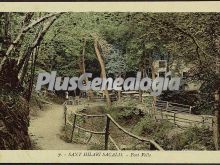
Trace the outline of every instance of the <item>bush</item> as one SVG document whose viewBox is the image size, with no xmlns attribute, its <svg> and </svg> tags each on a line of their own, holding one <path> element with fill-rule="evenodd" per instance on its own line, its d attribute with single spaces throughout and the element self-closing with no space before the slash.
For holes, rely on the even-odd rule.
<svg viewBox="0 0 220 165">
<path fill-rule="evenodd" d="M 155 121 L 151 116 L 147 115 L 144 116 L 146 117 L 144 117 L 137 123 L 133 129 L 133 132 L 138 135 L 153 139 L 161 145 L 161 147 L 165 148 L 169 143 L 168 133 L 174 128 L 174 125 L 171 123 L 167 121 L 162 120 L 158 122 Z"/>
<path fill-rule="evenodd" d="M 194 127 L 187 128 L 184 132 L 173 137 L 173 144 L 172 149 L 181 150 L 214 150 L 214 145 L 212 131 L 205 127 L 198 127 L 194 126 Z"/>
<path fill-rule="evenodd" d="M 129 124 L 130 126 L 135 124 L 144 116 L 143 112 L 135 107 L 135 106 L 124 105 L 122 106 L 113 106 L 109 108 L 106 109 L 105 112 L 110 114 L 113 118 L 121 124 L 124 125 L 122 124 L 127 125 Z"/>
<path fill-rule="evenodd" d="M 177 130 L 178 128 L 168 121 L 160 120 L 162 121 L 156 122 L 149 116 L 147 115 L 144 117 L 134 126 L 133 131 L 136 134 L 140 136 L 144 136 L 145 137 L 154 139 L 160 146 L 166 150 L 214 150 L 214 145 L 212 131 L 205 127 L 195 127 L 197 126 L 186 128 L 188 129 L 181 131 L 179 134 Z M 172 136 L 170 136 L 170 133 L 172 133 Z"/>
</svg>

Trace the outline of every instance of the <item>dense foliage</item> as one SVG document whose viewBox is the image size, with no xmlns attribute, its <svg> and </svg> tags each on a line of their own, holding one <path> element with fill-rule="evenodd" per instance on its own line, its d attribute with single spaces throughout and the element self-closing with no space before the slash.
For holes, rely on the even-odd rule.
<svg viewBox="0 0 220 165">
<path fill-rule="evenodd" d="M 216 13 L 122 13 L 118 12 L 112 13 L 97 13 L 93 12 L 83 13 L 33 13 L 0 13 L 0 87 L 1 95 L 9 94 L 13 91 L 20 96 L 24 97 L 29 103 L 38 73 L 44 71 L 50 72 L 57 71 L 57 75 L 62 76 L 78 76 L 85 72 L 93 73 L 93 77 L 98 76 L 104 77 L 108 76 L 115 77 L 119 76 L 124 77 L 136 76 L 137 71 L 141 72 L 143 76 L 149 76 L 154 78 L 153 67 L 154 60 L 161 59 L 166 59 L 168 62 L 168 70 L 174 62 L 177 64 L 175 69 L 181 77 L 181 64 L 190 64 L 193 66 L 190 70 L 187 76 L 187 81 L 196 81 L 202 84 L 200 89 L 192 99 L 187 93 L 182 100 L 183 103 L 193 103 L 197 108 L 197 113 L 204 112 L 209 114 L 213 114 L 214 106 L 214 92 L 219 93 L 220 75 L 216 68 L 220 53 L 220 14 Z M 128 108 L 128 111 L 124 111 L 122 115 L 124 118 L 128 119 L 133 115 Z M 164 94 L 163 98 L 176 99 L 176 93 Z M 110 106 L 111 101 L 107 90 L 104 91 Z"/>
</svg>

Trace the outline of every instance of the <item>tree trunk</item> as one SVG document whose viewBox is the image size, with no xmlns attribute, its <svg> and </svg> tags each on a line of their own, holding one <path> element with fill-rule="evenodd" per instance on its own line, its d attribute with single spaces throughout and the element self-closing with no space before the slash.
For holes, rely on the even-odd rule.
<svg viewBox="0 0 220 165">
<path fill-rule="evenodd" d="M 28 70 L 29 62 L 29 58 L 27 58 L 26 57 L 25 62 L 22 68 L 21 73 L 18 77 L 19 80 L 21 85 L 23 86 L 23 85 L 25 78 L 26 75 Z"/>
<path fill-rule="evenodd" d="M 21 70 L 19 75 L 18 75 L 19 77 L 20 83 L 22 86 L 25 78 L 26 73 L 27 74 L 29 63 L 29 58 L 27 58 L 26 57 L 25 62 Z M 33 42 L 34 44 L 34 42 L 37 38 L 41 32 L 43 28 L 43 25 L 41 25 L 38 29 L 35 35 L 35 37 Z M 18 62 L 17 63 L 19 64 L 22 58 L 22 57 L 21 55 L 18 59 Z M 30 50 L 30 45 L 25 51 L 25 53 L 27 53 L 26 51 L 28 51 L 29 48 Z M 39 18 L 41 17 L 41 13 L 39 13 Z M 33 49 L 31 53 L 30 54 L 32 53 L 33 53 L 34 49 Z M 34 55 L 32 54 L 32 58 Z"/>
<path fill-rule="evenodd" d="M 214 139 L 215 149 L 218 150 L 220 149 L 219 144 L 220 146 L 220 97 L 220 88 L 219 84 L 220 64 L 220 37 L 218 34 L 218 26 L 214 24 L 214 25 L 210 26 L 213 28 L 211 28 L 212 44 L 213 42 L 212 47 L 216 55 L 216 63 L 215 76 L 217 77 L 217 81 L 214 86 L 215 90 L 214 96 L 215 100 L 214 105 L 214 123 L 213 135 Z"/>
<path fill-rule="evenodd" d="M 85 54 L 86 42 L 86 38 L 83 39 L 83 44 L 82 53 L 80 54 L 79 61 L 80 74 L 84 74 L 86 72 L 85 65 Z M 86 84 L 88 82 L 88 78 L 86 78 L 85 82 L 86 80 Z M 83 96 L 82 92 L 80 90 L 80 95 Z"/>
<path fill-rule="evenodd" d="M 220 88 L 218 82 L 217 83 L 216 89 L 217 88 L 214 95 L 215 100 L 214 105 L 215 112 L 214 113 L 215 117 L 214 115 L 214 120 L 215 126 L 213 130 L 214 139 L 215 149 L 218 150 L 220 149 L 219 145 L 220 143 Z M 218 56 L 217 55 L 216 62 L 216 75 L 218 78 L 220 71 L 219 72 L 220 65 L 220 61 Z"/>
<path fill-rule="evenodd" d="M 155 74 L 154 62 L 152 59 L 151 71 L 152 69 L 152 79 L 153 81 L 156 77 L 155 76 Z M 156 96 L 153 96 L 153 104 L 154 102 L 153 106 L 154 105 L 153 109 L 154 113 L 156 110 L 156 106 L 155 106 L 157 98 L 156 100 Z"/>
<path fill-rule="evenodd" d="M 82 52 L 80 56 L 79 62 L 80 72 L 82 74 L 86 72 L 85 65 L 85 54 L 86 42 L 86 38 L 84 38 L 84 40 Z"/>
<path fill-rule="evenodd" d="M 120 103 L 121 99 L 121 91 L 119 89 L 118 94 L 118 100 Z M 121 74 L 119 76 L 121 79 Z"/>
<path fill-rule="evenodd" d="M 99 50 L 98 46 L 98 42 L 97 38 L 94 38 L 94 46 L 97 58 L 99 62 L 101 68 L 101 72 L 102 78 L 106 78 L 106 74 L 105 65 L 103 58 Z M 107 91 L 107 87 L 106 87 L 104 92 L 105 92 L 106 97 L 108 106 L 112 105 L 111 104 L 111 101 L 108 90 Z"/>
<path fill-rule="evenodd" d="M 30 21 L 33 16 L 33 13 L 26 13 L 25 17 L 23 21 L 21 30 L 17 37 L 16 38 L 13 42 L 14 43 L 11 43 L 6 52 L 5 55 L 2 60 L 0 66 L 0 73 L 2 70 L 2 68 L 5 62 L 7 61 L 8 57 L 11 53 L 14 48 L 18 45 L 20 44 L 18 43 L 22 40 L 23 40 L 25 33 L 24 31 L 25 27 Z"/>
<path fill-rule="evenodd" d="M 139 89 L 139 102 L 142 103 L 142 94 L 143 94 L 142 90 Z M 143 75 L 143 69 L 144 68 L 140 67 L 141 77 L 142 79 Z"/>
<path fill-rule="evenodd" d="M 32 58 L 31 62 L 32 60 L 31 67 L 31 73 L 29 83 L 28 89 L 26 97 L 27 101 L 30 102 L 32 92 L 34 79 L 36 64 L 37 57 L 39 52 L 39 47 L 37 47 L 32 54 Z"/>
<path fill-rule="evenodd" d="M 0 66 L 0 72 L 2 72 L 2 68 L 5 62 L 7 61 L 8 57 L 11 53 L 14 48 L 16 48 L 17 44 L 18 46 L 20 41 L 21 42 L 23 39 L 25 35 L 29 30 L 43 21 L 49 18 L 60 14 L 61 13 L 55 13 L 49 14 L 36 20 L 29 24 L 29 21 L 30 23 L 32 16 L 33 18 L 33 13 L 27 13 L 25 16 L 21 30 L 14 41 L 11 44 L 7 50 L 5 55 L 2 60 Z"/>
<path fill-rule="evenodd" d="M 7 49 L 9 46 L 11 42 L 10 26 L 10 13 L 4 13 L 3 16 L 4 21 L 1 24 L 2 27 L 0 35 L 2 39 L 1 40 L 2 45 L 0 51 L 1 51 L 1 55 L 4 57 L 6 53 Z"/>
<path fill-rule="evenodd" d="M 219 130 L 220 126 L 220 114 L 219 114 L 220 112 L 219 107 L 220 109 L 219 104 L 219 91 L 216 91 L 215 94 L 215 113 L 214 120 L 215 126 L 213 130 L 214 139 L 215 149 L 218 150 L 219 150 L 219 144 L 220 138 L 219 140 L 220 136 L 219 138 L 220 134 L 219 136 L 220 132 L 220 128 Z"/>
<path fill-rule="evenodd" d="M 30 59 L 31 54 L 36 47 L 40 45 L 41 41 L 42 41 L 44 36 L 49 29 L 50 27 L 54 22 L 57 18 L 55 15 L 51 20 L 46 23 L 45 24 L 43 27 L 42 31 L 40 31 L 36 39 L 32 44 L 31 46 L 27 48 L 27 50 L 22 57 L 18 58 L 21 60 L 19 61 L 18 62 L 18 70 L 19 72 L 22 68 L 25 62 L 25 61 Z"/>
<path fill-rule="evenodd" d="M 146 69 L 146 60 L 147 62 L 146 55 L 146 51 L 144 51 L 143 54 L 143 61 L 142 59 L 143 63 L 143 66 L 141 68 L 142 76 L 143 78 L 147 76 Z M 143 103 L 143 91 L 141 91 L 141 97 L 140 102 Z"/>
</svg>

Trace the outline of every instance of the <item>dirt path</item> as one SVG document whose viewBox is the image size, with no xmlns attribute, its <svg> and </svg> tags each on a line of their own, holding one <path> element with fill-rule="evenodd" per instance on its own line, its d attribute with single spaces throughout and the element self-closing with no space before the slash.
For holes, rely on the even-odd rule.
<svg viewBox="0 0 220 165">
<path fill-rule="evenodd" d="M 37 117 L 35 117 L 31 118 L 29 130 L 29 134 L 30 134 L 32 140 L 36 143 L 36 147 L 43 150 L 85 150 L 88 148 L 84 145 L 78 144 L 67 143 L 61 139 L 60 138 L 60 133 L 64 121 L 63 116 L 63 110 L 62 105 L 53 104 L 48 106 L 47 110 L 43 111 L 40 111 Z"/>
</svg>

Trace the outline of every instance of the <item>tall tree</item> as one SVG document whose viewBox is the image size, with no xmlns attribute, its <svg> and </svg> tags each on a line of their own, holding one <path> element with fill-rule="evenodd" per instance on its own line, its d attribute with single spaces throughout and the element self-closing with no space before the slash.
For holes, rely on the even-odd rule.
<svg viewBox="0 0 220 165">
<path fill-rule="evenodd" d="M 100 48 L 99 42 L 97 36 L 94 36 L 94 46 L 97 58 L 99 62 L 101 69 L 101 76 L 104 80 L 105 79 L 107 78 L 106 73 L 106 71 L 104 59 L 101 53 L 100 54 L 99 46 Z M 106 85 L 104 92 L 105 92 L 106 100 L 107 98 L 107 103 L 110 107 L 111 104 L 111 101 L 107 87 Z"/>
</svg>

